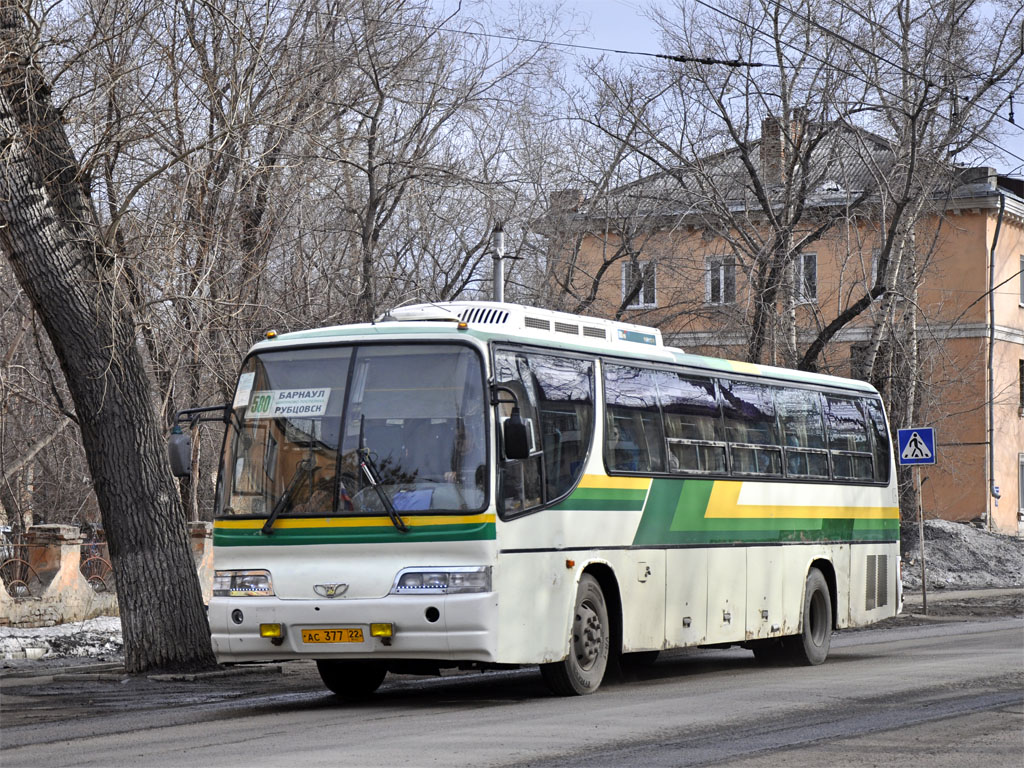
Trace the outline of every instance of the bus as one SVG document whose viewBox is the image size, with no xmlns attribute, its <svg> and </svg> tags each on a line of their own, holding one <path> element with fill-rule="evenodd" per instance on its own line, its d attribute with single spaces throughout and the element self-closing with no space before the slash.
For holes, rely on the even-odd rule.
<svg viewBox="0 0 1024 768">
<path fill-rule="evenodd" d="M 619 664 L 650 662 L 662 649 L 740 645 L 762 660 L 816 665 L 827 659 L 833 630 L 871 624 L 900 611 L 898 494 L 889 429 L 878 392 L 860 381 L 694 355 L 666 345 L 655 328 L 497 302 L 453 302 L 400 307 L 369 323 L 274 334 L 254 345 L 241 366 L 233 401 L 216 409 L 226 423 L 213 529 L 215 576 L 208 614 L 214 652 L 221 663 L 315 660 L 324 685 L 343 699 L 363 699 L 378 688 L 388 672 L 419 674 L 537 664 L 555 695 L 592 694 Z M 172 437 L 172 463 L 178 473 L 188 470 L 187 432 Z M 197 420 L 196 408 L 178 418 Z"/>
</svg>

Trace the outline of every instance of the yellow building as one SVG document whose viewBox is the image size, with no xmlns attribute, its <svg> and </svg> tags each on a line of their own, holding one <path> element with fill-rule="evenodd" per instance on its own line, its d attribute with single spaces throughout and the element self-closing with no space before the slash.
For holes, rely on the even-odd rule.
<svg viewBox="0 0 1024 768">
<path fill-rule="evenodd" d="M 999 176 L 989 168 L 959 169 L 941 194 L 931 195 L 909 238 L 913 257 L 889 286 L 888 299 L 865 300 L 876 281 L 885 228 L 878 204 L 848 205 L 867 186 L 850 161 L 838 175 L 833 164 L 814 181 L 807 211 L 792 234 L 797 241 L 831 215 L 836 218 L 825 234 L 796 252 L 773 307 L 761 362 L 793 366 L 832 321 L 860 302 L 867 306 L 826 342 L 811 364 L 821 372 L 868 379 L 862 363 L 874 349 L 884 349 L 893 371 L 915 353 L 921 369 L 913 394 L 881 386 L 894 427 L 932 427 L 936 430 L 937 464 L 921 468 L 925 517 L 979 521 L 999 532 L 1019 534 L 1024 527 L 1024 180 Z M 742 220 L 721 216 L 721 202 L 671 192 L 681 175 L 665 171 L 589 201 L 573 190 L 553 194 L 545 230 L 551 241 L 550 273 L 559 308 L 659 326 L 668 342 L 692 352 L 749 360 L 753 304 L 749 287 L 756 266 L 742 254 L 770 247 L 770 232 L 740 192 L 736 197 Z M 763 124 L 764 138 L 750 145 L 761 180 L 784 181 L 787 153 L 779 148 L 789 142 L 790 158 L 800 147 L 770 119 Z M 713 186 L 712 166 L 727 185 L 745 173 L 738 158 L 726 151 L 701 169 Z M 881 153 L 881 139 L 849 128 L 844 139 L 851 137 Z M 915 398 L 913 423 L 900 423 L 900 398 Z M 916 351 L 901 346 L 906 339 L 916 339 Z M 789 325 L 779 320 L 789 313 L 796 321 Z M 885 327 L 881 343 L 875 333 Z"/>
</svg>

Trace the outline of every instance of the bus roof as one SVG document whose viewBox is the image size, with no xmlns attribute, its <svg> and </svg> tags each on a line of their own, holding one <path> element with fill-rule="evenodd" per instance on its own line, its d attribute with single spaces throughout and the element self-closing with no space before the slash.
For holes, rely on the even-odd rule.
<svg viewBox="0 0 1024 768">
<path fill-rule="evenodd" d="M 665 346 L 660 329 L 652 327 L 508 303 L 462 301 L 411 305 L 394 308 L 370 323 L 324 327 L 270 336 L 253 347 L 254 352 L 278 346 L 326 343 L 360 337 L 394 337 L 404 334 L 467 332 L 488 340 L 500 339 L 570 350 L 574 349 L 642 361 L 669 363 L 716 372 L 758 376 L 782 381 L 840 387 L 868 392 L 876 392 L 867 382 L 822 374 L 687 353 L 680 348 Z"/>
</svg>

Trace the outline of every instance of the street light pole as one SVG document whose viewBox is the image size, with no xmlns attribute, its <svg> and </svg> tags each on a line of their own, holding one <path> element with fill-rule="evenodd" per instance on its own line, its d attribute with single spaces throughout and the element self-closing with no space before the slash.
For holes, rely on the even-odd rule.
<svg viewBox="0 0 1024 768">
<path fill-rule="evenodd" d="M 494 262 L 493 271 L 493 300 L 496 302 L 503 302 L 504 273 L 503 268 L 503 261 L 505 249 L 504 233 L 501 223 L 497 223 L 492 231 L 492 257 Z"/>
</svg>

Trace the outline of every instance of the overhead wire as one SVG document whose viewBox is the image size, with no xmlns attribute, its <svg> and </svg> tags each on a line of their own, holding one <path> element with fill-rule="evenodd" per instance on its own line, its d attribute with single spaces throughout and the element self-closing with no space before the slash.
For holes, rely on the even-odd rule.
<svg viewBox="0 0 1024 768">
<path fill-rule="evenodd" d="M 555 41 L 412 22 L 380 19 L 373 19 L 375 23 L 423 30 L 430 32 L 440 32 L 513 42 L 632 56 L 655 58 L 674 62 L 726 66 L 734 68 L 781 68 L 775 63 L 693 56 L 684 54 L 668 54 Z M 782 4 L 781 0 L 773 0 L 780 9 L 869 56 L 900 70 L 928 86 L 948 90 L 924 77 L 845 37 L 839 33 Z M 759 28 L 703 0 L 692 0 L 697 4 L 740 24 L 765 40 L 772 39 Z M 1021 162 L 1024 168 L 1024 157 L 996 144 L 973 129 L 965 126 L 974 138 L 979 139 L 1005 155 Z M 851 77 L 898 100 L 902 96 L 850 71 Z M 811 51 L 795 45 L 787 45 L 792 49 L 823 64 L 829 63 Z M 998 113 L 979 104 L 976 108 L 994 117 L 1016 124 Z M 282 3 L 279 7 L 298 12 L 302 9 Z M 326 17 L 341 18 L 342 14 L 325 12 Z M 870 24 L 878 25 L 858 13 Z M 850 9 L 837 0 L 842 7 Z"/>
<path fill-rule="evenodd" d="M 872 26 L 887 42 L 897 45 L 901 42 L 888 34 L 886 27 L 868 16 L 856 7 L 840 0 L 832 0 L 840 7 L 851 12 Z M 930 51 L 921 43 L 909 37 L 907 41 L 915 47 L 939 60 L 943 64 L 953 67 L 964 69 L 961 65 L 945 57 Z M 1009 88 L 997 80 L 991 85 L 1012 98 L 1017 90 Z M 985 75 L 981 73 L 970 73 L 978 79 L 986 79 Z M 1015 124 L 1013 120 L 1013 111 L 1011 105 L 1009 122 Z"/>
<path fill-rule="evenodd" d="M 723 9 L 712 5 L 704 0 L 693 0 L 696 4 L 700 5 L 741 25 L 766 40 L 773 39 L 759 28 L 727 12 Z M 966 130 L 975 138 L 985 142 L 997 150 L 1019 161 L 1024 165 L 1024 158 L 1008 149 L 994 144 L 991 140 L 965 125 Z M 847 72 L 851 77 L 869 86 L 876 88 L 883 93 L 897 99 L 902 98 L 900 94 L 896 93 L 853 72 Z M 786 46 L 822 64 L 829 64 L 826 60 L 810 51 L 795 45 Z M 825 33 L 845 41 L 839 34 L 825 28 L 821 28 Z M 998 117 L 996 113 L 979 105 L 979 109 Z M 928 81 L 918 75 L 913 75 L 927 85 Z M 882 60 L 877 54 L 868 53 L 873 56 Z"/>
<path fill-rule="evenodd" d="M 406 22 L 377 20 L 383 23 L 438 32 L 445 32 L 507 41 L 634 56 L 648 57 L 677 62 L 727 66 L 735 68 L 780 68 L 776 63 L 742 61 L 738 59 L 727 59 L 647 52 L 563 42 L 540 40 L 533 38 Z M 941 89 L 951 94 L 950 90 L 894 62 L 783 4 L 780 0 L 774 0 L 780 9 L 865 54 L 901 71 L 928 86 Z M 702 0 L 693 0 L 697 4 L 739 23 L 763 38 L 768 39 L 767 35 L 758 28 L 727 12 Z M 1017 160 L 1024 166 L 1024 157 L 996 144 L 992 140 L 965 126 L 973 137 L 984 142 L 996 150 Z M 900 95 L 851 72 L 852 77 L 895 98 L 900 98 Z M 789 45 L 793 49 L 823 64 L 829 63 L 812 52 L 795 45 Z M 1015 125 L 1012 119 L 1008 119 L 979 103 L 976 108 L 987 114 Z M 881 29 L 879 25 L 859 14 L 870 24 Z M 848 7 L 839 2 L 842 7 Z"/>
<path fill-rule="evenodd" d="M 928 87 L 936 88 L 956 99 L 957 95 L 955 88 L 937 83 L 872 50 L 821 24 L 806 14 L 801 13 L 778 0 L 773 0 L 775 5 L 790 15 L 810 25 L 871 57 L 896 69 L 905 74 L 920 80 Z M 837 4 L 859 16 L 870 25 L 880 31 L 882 35 L 889 42 L 895 44 L 900 42 L 887 36 L 883 27 L 875 21 L 844 4 L 841 0 L 836 0 Z M 1014 123 L 1000 114 L 981 105 L 976 106 L 988 114 L 1011 123 Z M 936 56 L 943 64 L 960 69 L 965 69 L 960 65 L 945 59 L 940 56 Z M 922 44 L 909 40 L 915 45 L 928 53 Z M 1005 91 L 1006 95 L 1011 95 L 1011 91 Z"/>
</svg>

